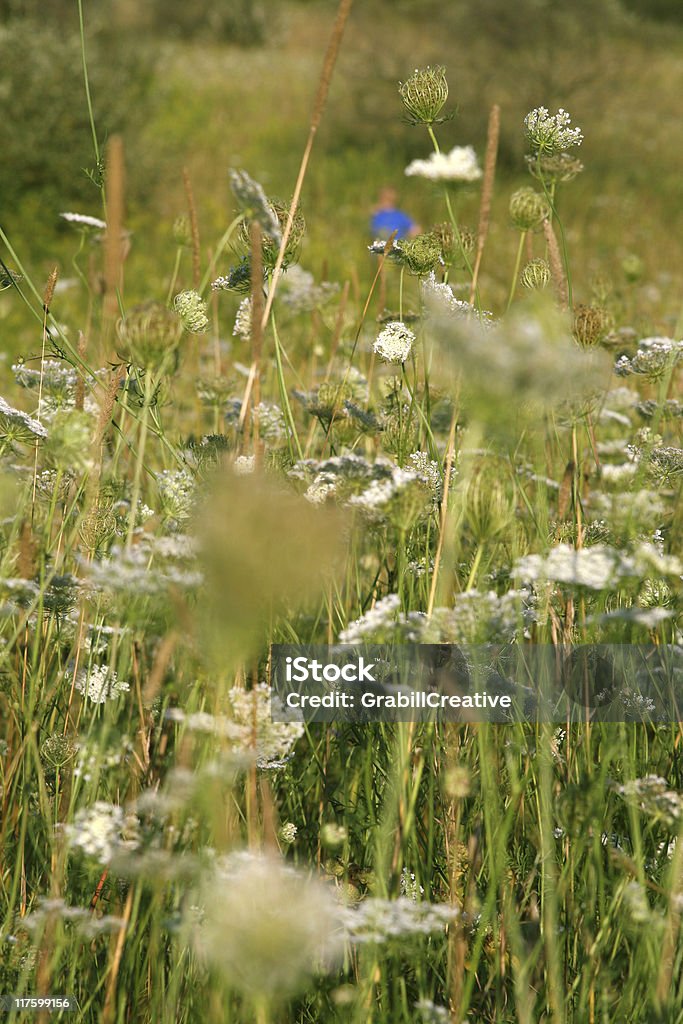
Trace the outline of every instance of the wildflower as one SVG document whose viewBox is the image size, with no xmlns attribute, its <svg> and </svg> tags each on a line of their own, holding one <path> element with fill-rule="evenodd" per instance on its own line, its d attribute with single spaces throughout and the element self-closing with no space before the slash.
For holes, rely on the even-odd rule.
<svg viewBox="0 0 683 1024">
<path fill-rule="evenodd" d="M 159 489 L 164 513 L 172 519 L 181 520 L 189 517 L 193 509 L 196 497 L 196 488 L 195 479 L 188 470 L 164 470 L 156 474 L 157 485 Z"/>
<path fill-rule="evenodd" d="M 360 510 L 372 520 L 377 521 L 388 520 L 405 531 L 418 517 L 428 510 L 429 492 L 429 481 L 418 472 L 394 466 L 386 478 L 373 480 L 363 492 L 350 498 L 347 504 Z"/>
<path fill-rule="evenodd" d="M 338 285 L 325 281 L 316 286 L 313 274 L 295 265 L 289 269 L 282 282 L 281 289 L 281 301 L 292 313 L 300 313 L 309 312 L 324 305 L 338 289 Z"/>
<path fill-rule="evenodd" d="M 444 66 L 437 66 L 433 68 L 429 66 L 423 69 L 416 69 L 406 82 L 399 83 L 399 93 L 411 123 L 432 125 L 439 122 L 438 116 L 448 97 L 448 85 Z"/>
<path fill-rule="evenodd" d="M 48 434 L 44 426 L 27 414 L 10 406 L 4 398 L 0 397 L 0 450 L 7 444 L 11 445 L 15 442 L 31 444 L 47 438 Z"/>
<path fill-rule="evenodd" d="M 115 932 L 119 933 L 127 927 L 126 921 L 121 917 L 105 914 L 99 917 L 95 916 L 90 908 L 69 905 L 63 900 L 59 898 L 41 899 L 36 909 L 23 919 L 23 926 L 31 932 L 43 930 L 50 919 L 57 917 L 71 928 L 81 937 L 93 940 L 96 936 Z"/>
<path fill-rule="evenodd" d="M 545 288 L 549 283 L 551 276 L 550 267 L 544 259 L 538 258 L 528 262 L 523 269 L 520 279 L 521 284 L 526 288 L 530 290 L 536 290 Z"/>
<path fill-rule="evenodd" d="M 402 321 L 391 321 L 380 332 L 373 345 L 374 352 L 387 363 L 404 363 L 410 355 L 415 338 L 414 334 Z"/>
<path fill-rule="evenodd" d="M 462 317 L 478 316 L 477 311 L 474 306 L 455 297 L 451 286 L 447 283 L 437 282 L 435 272 L 431 273 L 421 280 L 421 289 L 423 301 L 434 308 L 436 313 L 454 313 Z M 484 312 L 484 320 L 491 315 Z"/>
<path fill-rule="evenodd" d="M 197 291 L 187 290 L 176 295 L 174 301 L 174 309 L 180 318 L 185 329 L 191 333 L 204 333 L 208 329 L 209 321 L 206 304 Z"/>
<path fill-rule="evenodd" d="M 425 160 L 416 159 L 411 162 L 405 170 L 406 176 L 418 176 L 433 181 L 446 181 L 467 183 L 479 180 L 482 176 L 482 171 L 478 164 L 475 152 L 472 146 L 456 146 L 447 153 L 433 153 Z"/>
<path fill-rule="evenodd" d="M 655 821 L 660 821 L 670 827 L 676 827 L 683 818 L 683 796 L 677 791 L 670 789 L 665 779 L 652 773 L 645 777 L 614 785 L 615 792 L 631 805 L 636 807 L 645 815 Z"/>
<path fill-rule="evenodd" d="M 614 367 L 615 373 L 619 376 L 627 376 L 633 374 L 643 375 L 652 381 L 658 380 L 674 369 L 683 359 L 683 341 L 678 341 L 665 337 L 649 337 L 639 341 L 637 353 L 630 359 L 625 355 L 620 357 Z"/>
<path fill-rule="evenodd" d="M 418 884 L 415 874 L 404 867 L 401 872 L 400 883 L 401 895 L 410 899 L 416 902 L 419 896 L 424 895 L 424 887 Z"/>
<path fill-rule="evenodd" d="M 281 230 L 278 218 L 261 185 L 249 176 L 246 171 L 240 171 L 230 168 L 229 173 L 231 188 L 240 208 L 248 220 L 257 222 L 265 233 L 271 236 L 279 246 L 281 239 Z"/>
<path fill-rule="evenodd" d="M 346 827 L 332 822 L 325 823 L 321 830 L 321 841 L 323 845 L 329 848 L 333 848 L 341 846 L 348 838 L 348 833 Z"/>
<path fill-rule="evenodd" d="M 240 302 L 237 312 L 232 333 L 244 341 L 250 341 L 251 337 L 252 319 L 252 300 L 251 296 L 245 296 Z"/>
<path fill-rule="evenodd" d="M 78 748 L 76 743 L 69 737 L 58 733 L 54 733 L 47 738 L 40 746 L 40 757 L 44 764 L 54 770 L 59 770 L 68 764 L 76 755 Z"/>
<path fill-rule="evenodd" d="M 234 291 L 241 293 L 249 293 L 251 289 L 251 261 L 249 255 L 244 255 L 237 265 L 231 269 L 227 275 L 223 275 L 214 280 L 211 285 L 213 291 L 225 290 Z"/>
<path fill-rule="evenodd" d="M 447 1024 L 451 1020 L 451 1016 L 447 1007 L 438 1005 L 427 999 L 420 999 L 413 1005 L 418 1014 L 421 1024 Z"/>
<path fill-rule="evenodd" d="M 124 808 L 119 805 L 98 801 L 91 806 L 78 811 L 73 823 L 63 826 L 69 845 L 96 859 L 102 864 L 109 864 L 118 853 L 136 849 L 139 844 L 138 828 L 139 822 L 135 815 L 126 814 Z"/>
<path fill-rule="evenodd" d="M 339 635 L 339 643 L 348 644 L 373 643 L 378 644 L 396 641 L 412 643 L 419 643 L 426 620 L 425 614 L 421 612 L 410 612 L 406 614 L 399 612 L 400 600 L 397 594 L 390 594 L 375 603 L 371 609 L 358 619 L 347 626 Z"/>
<path fill-rule="evenodd" d="M 524 118 L 525 133 L 534 154 L 554 154 L 562 152 L 574 146 L 580 145 L 583 139 L 583 133 L 579 127 L 570 128 L 571 120 L 569 114 L 561 107 L 556 114 L 550 114 L 547 108 L 542 106 L 531 111 Z"/>
<path fill-rule="evenodd" d="M 551 216 L 551 208 L 548 199 L 542 194 L 530 187 L 522 187 L 514 192 L 510 198 L 509 211 L 513 225 L 520 231 L 537 231 L 541 229 L 544 221 Z"/>
<path fill-rule="evenodd" d="M 312 973 L 332 967 L 342 950 L 337 908 L 332 895 L 322 884 L 299 873 L 276 858 L 244 853 L 237 853 L 218 860 L 201 885 L 199 899 L 204 908 L 203 921 L 194 928 L 195 944 L 204 957 L 222 971 L 230 985 L 254 1000 L 284 998 L 298 991 Z"/>
<path fill-rule="evenodd" d="M 75 226 L 84 229 L 106 230 L 107 226 L 105 222 L 98 218 L 92 216 L 71 212 L 63 212 L 58 215 Z"/>
<path fill-rule="evenodd" d="M 287 822 L 281 826 L 278 832 L 278 836 L 281 842 L 287 845 L 292 844 L 296 839 L 298 831 L 297 826 L 291 822 Z"/>
<path fill-rule="evenodd" d="M 227 714 L 213 715 L 203 711 L 187 713 L 175 707 L 167 712 L 166 719 L 183 724 L 189 731 L 206 733 L 220 737 L 228 742 L 234 755 L 248 760 L 254 759 L 258 767 L 264 770 L 282 767 L 290 755 L 295 744 L 304 732 L 304 726 L 299 722 L 271 720 L 272 691 L 268 684 L 262 683 L 248 691 L 235 687 L 227 693 Z"/>
<path fill-rule="evenodd" d="M 117 673 L 104 665 L 100 666 L 95 665 L 88 668 L 83 668 L 78 671 L 74 684 L 76 689 L 85 697 L 94 703 L 102 704 L 110 700 L 115 700 L 123 693 L 130 690 L 129 683 L 119 680 Z M 67 678 L 71 678 L 71 673 L 67 672 Z"/>
<path fill-rule="evenodd" d="M 250 474 L 255 471 L 255 455 L 240 455 L 235 460 L 233 464 L 233 470 L 237 475 L 242 476 Z"/>
<path fill-rule="evenodd" d="M 368 898 L 351 907 L 344 908 L 342 918 L 349 941 L 354 944 L 373 943 L 383 943 L 389 940 L 418 935 L 428 935 L 445 931 L 446 927 L 461 916 L 461 910 L 453 904 L 433 903 L 402 897 L 395 900 Z"/>
</svg>

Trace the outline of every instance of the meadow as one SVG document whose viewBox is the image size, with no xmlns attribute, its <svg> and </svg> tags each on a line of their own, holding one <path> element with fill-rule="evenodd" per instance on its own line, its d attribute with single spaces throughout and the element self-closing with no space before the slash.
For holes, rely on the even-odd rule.
<svg viewBox="0 0 683 1024">
<path fill-rule="evenodd" d="M 634 684 L 620 684 L 564 719 L 309 722 L 272 714 L 271 645 L 428 645 L 465 667 L 472 648 L 504 666 L 530 650 L 597 644 L 648 650 L 651 673 L 680 685 L 683 649 L 681 528 L 683 316 L 680 180 L 675 156 L 683 150 L 676 86 L 683 76 L 681 32 L 619 16 L 584 42 L 569 18 L 558 41 L 503 19 L 492 0 L 480 6 L 489 47 L 464 17 L 429 4 L 398 4 L 391 52 L 386 41 L 387 5 L 327 4 L 271 5 L 271 30 L 249 49 L 212 40 L 159 39 L 152 99 L 131 131 L 102 131 L 87 6 L 79 3 L 74 46 L 81 92 L 77 131 L 89 173 L 60 189 L 57 140 L 53 180 L 6 203 L 0 233 L 0 321 L 3 339 L 0 422 L 0 995 L 37 1000 L 5 1018 L 141 1024 L 388 1024 L 683 1023 L 683 776 L 681 723 Z M 422 227 L 415 237 L 368 234 L 369 211 L 382 184 L 400 184 L 402 202 Z M 539 61 L 506 45 L 526 32 Z M 40 1003 L 51 996 L 73 998 L 76 1011 Z M 125 4 L 115 38 L 130 39 Z M 436 30 L 415 32 L 428 14 Z"/>
</svg>

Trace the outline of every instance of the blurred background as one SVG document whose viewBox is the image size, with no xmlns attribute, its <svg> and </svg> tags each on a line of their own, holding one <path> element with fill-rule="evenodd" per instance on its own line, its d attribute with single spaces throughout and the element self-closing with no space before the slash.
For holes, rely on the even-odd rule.
<svg viewBox="0 0 683 1024">
<path fill-rule="evenodd" d="M 637 298 L 632 313 L 652 330 L 671 331 L 680 305 L 683 210 L 683 118 L 683 4 L 678 0 L 543 0 L 440 2 L 429 0 L 362 0 L 352 12 L 302 199 L 308 227 L 301 263 L 317 277 L 364 282 L 374 270 L 366 251 L 369 212 L 383 183 L 397 185 L 403 206 L 426 228 L 441 216 L 442 198 L 428 181 L 403 177 L 406 164 L 431 150 L 425 131 L 404 123 L 396 83 L 427 62 L 446 65 L 454 118 L 438 128 L 442 148 L 472 144 L 482 160 L 490 105 L 501 105 L 502 131 L 492 233 L 483 265 L 482 292 L 494 306 L 511 274 L 517 237 L 506 217 L 510 190 L 531 182 L 524 164 L 523 116 L 532 106 L 565 107 L 586 135 L 580 154 L 586 171 L 560 192 L 559 209 L 565 223 L 578 301 L 590 301 L 595 289 L 631 289 Z M 291 197 L 325 48 L 336 7 L 332 0 L 160 0 L 82 0 L 94 112 L 100 142 L 120 131 L 125 141 L 127 226 L 134 233 L 126 273 L 126 302 L 164 297 L 174 260 L 173 222 L 186 210 L 181 169 L 188 167 L 197 202 L 203 249 L 213 244 L 235 212 L 226 170 L 244 167 L 272 196 Z M 64 210 L 103 216 L 82 76 L 78 0 L 0 0 L 0 222 L 37 280 L 44 280 L 55 260 L 68 277 L 75 234 L 58 216 Z M 475 189 L 460 204 L 462 224 L 476 228 L 478 197 Z M 0 325 L 14 326 L 14 313 L 6 295 L 0 295 Z"/>
</svg>

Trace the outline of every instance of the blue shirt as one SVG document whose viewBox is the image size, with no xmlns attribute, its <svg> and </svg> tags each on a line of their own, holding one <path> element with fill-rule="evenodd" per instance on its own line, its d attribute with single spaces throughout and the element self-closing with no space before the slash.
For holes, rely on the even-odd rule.
<svg viewBox="0 0 683 1024">
<path fill-rule="evenodd" d="M 397 233 L 397 237 L 402 238 L 409 234 L 415 224 L 409 216 L 400 210 L 396 209 L 383 209 L 377 211 L 373 216 L 371 222 L 371 230 L 375 238 L 388 238 L 395 230 Z"/>
</svg>

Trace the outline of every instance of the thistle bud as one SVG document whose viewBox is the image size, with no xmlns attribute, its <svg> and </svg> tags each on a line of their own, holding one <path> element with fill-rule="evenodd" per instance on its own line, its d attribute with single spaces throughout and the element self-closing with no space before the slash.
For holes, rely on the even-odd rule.
<svg viewBox="0 0 683 1024">
<path fill-rule="evenodd" d="M 551 211 L 550 204 L 545 196 L 530 187 L 522 187 L 514 192 L 510 198 L 509 211 L 513 225 L 520 231 L 537 231 L 541 229 L 544 221 L 550 217 Z"/>
<path fill-rule="evenodd" d="M 596 347 L 612 329 L 613 323 L 611 315 L 603 307 L 580 305 L 575 308 L 573 333 L 576 341 L 584 348 Z"/>
<path fill-rule="evenodd" d="M 422 70 L 416 69 L 407 81 L 399 84 L 399 93 L 411 123 L 432 125 L 437 122 L 438 116 L 448 98 L 448 86 L 444 66 L 438 66 L 434 68 L 428 66 Z"/>
<path fill-rule="evenodd" d="M 540 290 L 546 287 L 550 280 L 551 274 L 550 268 L 547 262 L 543 259 L 538 258 L 532 260 L 527 263 L 522 272 L 520 279 L 521 284 L 526 288 L 530 290 Z"/>
<path fill-rule="evenodd" d="M 204 333 L 208 329 L 209 323 L 206 305 L 199 293 L 193 290 L 186 290 L 175 296 L 173 307 L 180 318 L 185 329 L 190 333 Z"/>
</svg>

